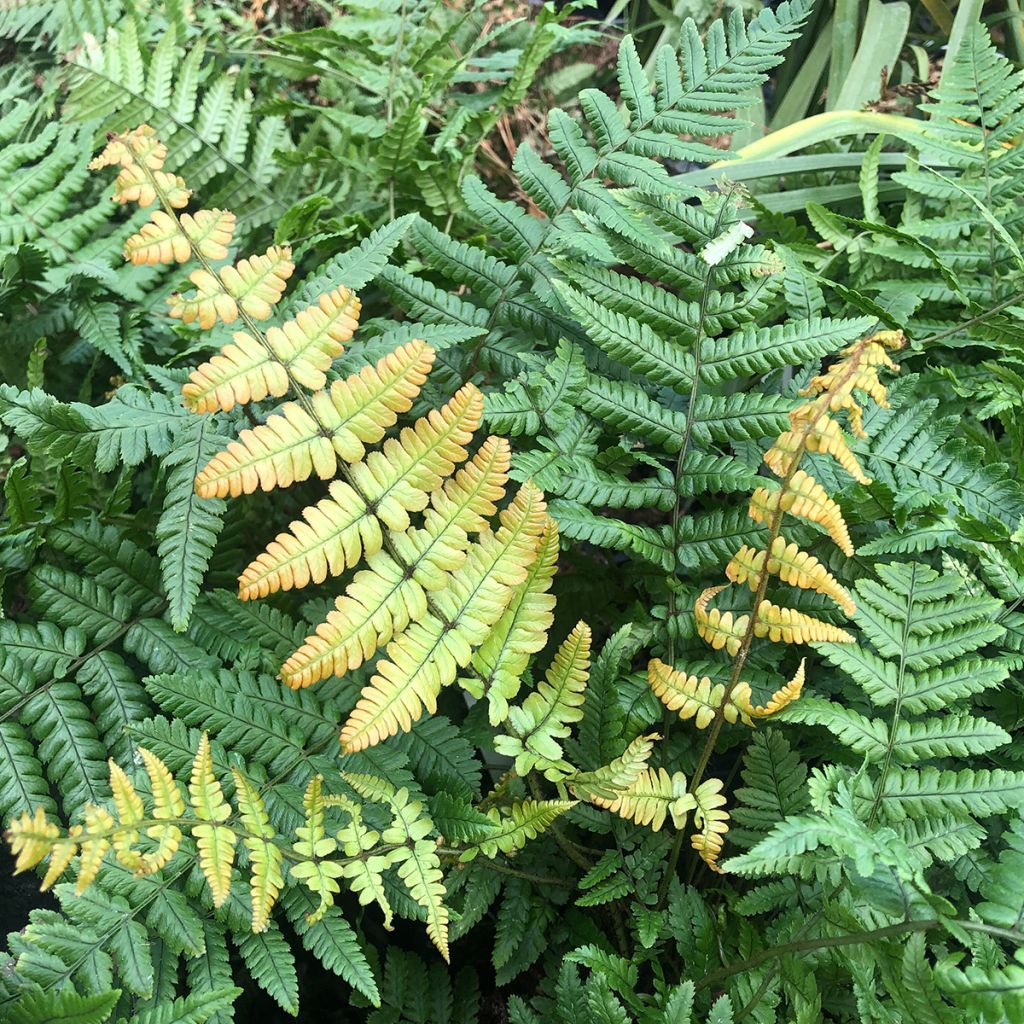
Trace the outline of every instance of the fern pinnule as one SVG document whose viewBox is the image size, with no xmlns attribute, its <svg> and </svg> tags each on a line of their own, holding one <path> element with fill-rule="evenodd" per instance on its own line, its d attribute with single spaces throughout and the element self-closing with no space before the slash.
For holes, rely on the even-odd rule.
<svg viewBox="0 0 1024 1024">
<path fill-rule="evenodd" d="M 648 826 L 655 832 L 659 831 L 667 818 L 671 817 L 675 829 L 685 829 L 689 811 L 697 806 L 693 796 L 688 790 L 687 777 L 681 772 L 668 773 L 665 768 L 644 770 L 629 788 L 618 792 L 611 798 L 597 796 L 592 799 L 595 804 L 639 825 Z"/>
<path fill-rule="evenodd" d="M 231 809 L 224 798 L 222 790 L 214 774 L 209 738 L 204 732 L 195 756 L 189 787 L 191 805 L 200 822 L 192 827 L 192 834 L 197 843 L 200 867 L 211 889 L 215 907 L 220 907 L 229 895 L 236 840 L 235 832 L 222 824 L 231 815 Z"/>
<path fill-rule="evenodd" d="M 202 330 L 209 330 L 219 321 L 229 326 L 244 315 L 254 320 L 266 320 L 272 315 L 272 308 L 283 296 L 287 281 L 294 271 L 290 248 L 286 246 L 272 246 L 264 253 L 244 258 L 234 265 L 223 265 L 216 275 L 207 269 L 194 270 L 188 277 L 196 289 L 188 294 L 174 293 L 168 299 L 169 315 L 187 324 L 195 322 Z M 195 243 L 196 252 L 202 254 L 201 246 Z"/>
<path fill-rule="evenodd" d="M 252 931 L 256 933 L 264 931 L 269 926 L 270 913 L 279 896 L 283 883 L 281 868 L 283 857 L 281 849 L 273 842 L 275 831 L 271 825 L 262 799 L 258 791 L 239 768 L 233 766 L 232 773 L 235 785 L 235 797 L 241 822 L 246 831 L 241 840 L 248 852 L 251 876 L 250 894 L 253 911 L 252 916 Z"/>
<path fill-rule="evenodd" d="M 519 585 L 509 606 L 475 655 L 472 664 L 475 674 L 462 680 L 462 685 L 473 697 L 488 700 L 490 724 L 497 726 L 508 717 L 509 703 L 519 692 L 522 677 L 531 656 L 544 648 L 553 618 L 555 598 L 549 591 L 556 571 L 559 548 L 559 534 L 556 520 L 549 517 L 542 533 L 534 560 L 523 583 Z"/>
<path fill-rule="evenodd" d="M 688 675 L 674 669 L 656 657 L 648 663 L 648 682 L 653 692 L 670 711 L 676 711 L 683 721 L 692 719 L 698 729 L 704 729 L 714 721 L 719 708 L 723 708 L 722 713 L 727 722 L 734 723 L 739 717 L 747 724 L 751 724 L 743 702 L 744 698 L 749 699 L 749 685 L 741 684 L 735 688 L 729 701 L 725 702 L 725 684 L 714 683 L 709 676 Z"/>
</svg>

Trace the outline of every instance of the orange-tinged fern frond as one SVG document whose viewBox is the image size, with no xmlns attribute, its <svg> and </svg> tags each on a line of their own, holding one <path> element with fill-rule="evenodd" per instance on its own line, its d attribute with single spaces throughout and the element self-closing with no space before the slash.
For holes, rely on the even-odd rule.
<svg viewBox="0 0 1024 1024">
<path fill-rule="evenodd" d="M 191 193 L 180 176 L 159 170 L 149 171 L 136 164 L 123 168 L 117 177 L 112 197 L 117 203 L 126 204 L 132 202 L 144 207 L 150 206 L 161 196 L 171 208 L 180 209 L 188 205 Z"/>
<path fill-rule="evenodd" d="M 198 210 L 194 215 L 185 214 L 181 216 L 181 227 L 191 244 L 201 255 L 210 260 L 219 261 L 227 259 L 229 246 L 234 233 L 236 222 L 235 214 L 224 209 Z"/>
<path fill-rule="evenodd" d="M 728 823 L 729 815 L 722 809 L 727 801 L 721 793 L 723 782 L 718 779 L 707 779 L 692 794 L 694 802 L 694 822 L 700 831 L 691 837 L 691 844 L 705 863 L 715 872 L 722 873 L 717 862 L 724 844 L 724 835 L 729 829 Z"/>
<path fill-rule="evenodd" d="M 393 538 L 399 553 L 413 570 L 409 572 L 383 551 L 370 558 L 367 569 L 360 571 L 315 633 L 282 665 L 281 678 L 290 687 L 304 687 L 333 674 L 341 675 L 365 662 L 380 646 L 427 612 L 426 591 L 449 585 L 451 572 L 464 565 L 469 534 L 481 531 L 496 510 L 494 503 L 503 496 L 510 460 L 510 449 L 507 440 L 491 437 L 458 473 L 432 494 L 423 529 L 414 529 Z"/>
<path fill-rule="evenodd" d="M 740 646 L 749 624 L 749 615 L 736 616 L 730 611 L 723 613 L 718 609 L 709 609 L 708 605 L 713 598 L 724 589 L 724 585 L 707 588 L 700 594 L 695 604 L 695 617 L 697 632 L 714 650 L 725 648 L 731 656 L 735 656 Z"/>
<path fill-rule="evenodd" d="M 88 164 L 89 170 L 98 170 L 110 166 L 128 167 L 135 163 L 154 171 L 159 170 L 163 167 L 167 154 L 167 146 L 159 140 L 154 129 L 149 124 L 142 124 L 132 130 L 120 133 L 110 138 L 102 152 Z"/>
<path fill-rule="evenodd" d="M 219 320 L 228 325 L 238 319 L 239 309 L 254 320 L 266 320 L 283 294 L 287 280 L 294 270 L 289 247 L 272 246 L 264 253 L 242 259 L 237 264 L 221 267 L 215 276 L 203 268 L 189 274 L 196 291 L 184 295 L 176 293 L 169 298 L 170 315 L 187 323 L 197 322 L 201 329 L 208 330 Z"/>
<path fill-rule="evenodd" d="M 767 703 L 762 706 L 751 706 L 748 692 L 746 699 L 747 703 L 745 710 L 750 716 L 757 718 L 765 718 L 773 715 L 795 701 L 800 697 L 805 680 L 805 659 L 801 659 L 799 667 L 791 680 L 772 694 Z"/>
<path fill-rule="evenodd" d="M 321 296 L 316 304 L 306 308 L 280 326 L 271 326 L 266 333 L 266 345 L 243 332 L 234 333 L 232 342 L 192 372 L 182 391 L 186 406 L 194 412 L 228 411 L 236 405 L 284 395 L 288 390 L 290 377 L 303 386 L 315 391 L 322 389 L 326 382 L 326 372 L 333 360 L 344 352 L 343 343 L 351 338 L 358 321 L 360 302 L 348 289 L 340 287 Z"/>
<path fill-rule="evenodd" d="M 331 479 L 337 471 L 337 456 L 352 463 L 365 455 L 364 443 L 376 443 L 397 420 L 398 414 L 408 410 L 427 377 L 435 352 L 420 341 L 413 341 L 386 355 L 374 366 L 369 366 L 311 397 L 316 419 L 296 403 L 290 402 L 263 424 L 240 432 L 239 439 L 211 459 L 196 477 L 195 492 L 202 498 L 231 496 L 282 487 L 307 479 L 314 471 L 322 479 Z"/>
<path fill-rule="evenodd" d="M 749 510 L 750 517 L 756 522 L 769 522 L 781 505 L 782 511 L 818 524 L 826 530 L 836 544 L 848 557 L 852 557 L 854 551 L 846 522 L 838 505 L 817 481 L 803 470 L 797 470 L 790 479 L 786 492 L 760 487 L 753 492 Z"/>
<path fill-rule="evenodd" d="M 510 601 L 514 587 L 525 578 L 547 518 L 542 494 L 529 483 L 522 486 L 511 505 L 500 513 L 501 526 L 494 533 L 484 532 L 472 549 L 463 569 L 454 577 L 450 586 L 436 594 L 436 610 L 414 623 L 388 646 L 387 653 L 343 728 L 341 740 L 346 753 L 364 749 L 400 731 L 407 731 L 425 708 L 433 714 L 440 689 L 455 680 L 458 669 L 468 664 L 474 648 L 481 644 Z"/>
<path fill-rule="evenodd" d="M 817 559 L 802 550 L 794 543 L 788 543 L 780 535 L 772 543 L 771 556 L 764 550 L 759 551 L 744 544 L 726 566 L 726 575 L 734 583 L 747 583 L 752 591 L 756 591 L 767 563 L 767 572 L 777 576 L 784 582 L 802 589 L 809 589 L 831 598 L 849 617 L 856 613 L 856 606 L 849 594 Z"/>
<path fill-rule="evenodd" d="M 741 682 L 731 689 L 729 699 L 725 700 L 725 684 L 715 683 L 707 676 L 700 677 L 677 670 L 656 657 L 648 664 L 648 682 L 655 695 L 671 711 L 676 711 L 682 720 L 694 719 L 697 729 L 704 729 L 713 721 L 721 707 L 723 716 L 728 723 L 735 723 L 739 717 L 747 724 L 751 724 L 746 708 L 749 703 L 750 690 L 748 684 Z"/>
<path fill-rule="evenodd" d="M 124 247 L 124 255 L 134 264 L 157 264 L 188 261 L 194 248 L 207 258 L 213 260 L 226 260 L 235 224 L 235 214 L 221 210 L 200 210 L 194 215 L 182 214 L 179 221 L 162 210 L 157 208 L 153 213 L 149 222 L 127 240 Z"/>
<path fill-rule="evenodd" d="M 150 221 L 142 226 L 139 232 L 128 238 L 124 247 L 124 255 L 134 264 L 154 264 L 176 262 L 184 262 L 191 258 L 192 248 L 188 240 L 179 228 L 177 221 L 163 210 L 154 210 Z"/>
<path fill-rule="evenodd" d="M 302 519 L 293 521 L 290 532 L 280 534 L 240 577 L 240 596 L 243 601 L 325 580 L 328 575 L 336 575 L 356 564 L 364 550 L 368 556 L 380 550 L 383 543 L 382 524 L 395 531 L 409 528 L 408 512 L 423 510 L 430 494 L 468 454 L 465 448 L 482 415 L 483 397 L 473 385 L 467 384 L 440 410 L 434 410 L 386 442 L 382 451 L 375 451 L 351 470 L 352 485 L 337 480 L 330 485 L 330 497 L 304 510 Z"/>
<path fill-rule="evenodd" d="M 855 643 L 854 637 L 843 629 L 814 618 L 791 608 L 778 606 L 767 600 L 763 600 L 757 609 L 754 627 L 754 635 L 758 637 L 767 637 L 773 642 L 781 642 L 789 644 L 803 644 L 823 642 L 838 643 Z"/>
</svg>

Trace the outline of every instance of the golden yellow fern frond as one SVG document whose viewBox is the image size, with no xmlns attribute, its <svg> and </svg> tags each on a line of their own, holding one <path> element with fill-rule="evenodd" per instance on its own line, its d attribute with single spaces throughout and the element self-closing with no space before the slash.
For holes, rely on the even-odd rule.
<svg viewBox="0 0 1024 1024">
<path fill-rule="evenodd" d="M 838 547 L 848 556 L 852 556 L 854 552 L 847 525 L 840 508 L 817 481 L 803 470 L 797 470 L 791 477 L 786 491 L 775 490 L 759 487 L 753 493 L 749 510 L 750 517 L 756 522 L 769 522 L 781 505 L 782 511 L 815 523 L 826 529 Z"/>
<path fill-rule="evenodd" d="M 794 460 L 798 458 L 803 450 L 830 455 L 859 483 L 866 484 L 872 482 L 864 473 L 856 457 L 849 448 L 838 423 L 812 406 L 804 406 L 794 411 L 790 416 L 795 428 L 782 433 L 764 456 L 765 463 L 780 477 L 785 477 L 791 470 Z M 800 417 L 805 416 L 805 410 L 813 410 L 808 414 L 814 418 L 814 424 L 803 424 Z"/>
<path fill-rule="evenodd" d="M 222 825 L 230 816 L 230 808 L 225 799 L 220 785 L 214 774 L 212 757 L 208 735 L 203 732 L 194 760 L 189 787 L 191 804 L 201 823 L 192 826 L 191 832 L 197 843 L 200 868 L 210 887 L 215 907 L 220 907 L 229 896 L 236 838 L 233 830 Z"/>
<path fill-rule="evenodd" d="M 694 719 L 698 729 L 704 729 L 714 720 L 720 708 L 726 721 L 734 724 L 739 717 L 746 724 L 751 724 L 747 710 L 750 692 L 748 684 L 741 682 L 732 688 L 729 699 L 725 700 L 725 685 L 721 683 L 714 684 L 708 676 L 699 677 L 676 670 L 656 657 L 648 664 L 648 682 L 655 695 L 671 711 L 676 711 L 682 720 Z"/>
<path fill-rule="evenodd" d="M 736 616 L 730 611 L 723 613 L 718 609 L 709 609 L 708 605 L 715 596 L 725 589 L 725 584 L 707 588 L 700 594 L 695 604 L 695 619 L 698 635 L 715 650 L 725 648 L 730 655 L 735 656 L 740 646 L 749 624 L 749 615 Z"/>
<path fill-rule="evenodd" d="M 113 817 L 105 808 L 93 805 L 86 805 L 80 837 L 81 850 L 79 858 L 78 877 L 76 883 L 76 893 L 83 894 L 97 877 L 104 857 L 111 846 L 110 837 L 115 825 Z"/>
<path fill-rule="evenodd" d="M 494 503 L 503 496 L 511 452 L 507 440 L 491 437 L 481 446 L 476 455 L 439 489 L 431 493 L 431 503 L 425 514 L 425 526 L 393 537 L 397 552 L 412 570 L 408 571 L 383 550 L 367 560 L 368 569 L 360 571 L 315 633 L 282 665 L 281 678 L 290 687 L 305 687 L 333 674 L 340 675 L 363 664 L 380 646 L 427 612 L 426 590 L 438 590 L 450 583 L 450 574 L 464 564 L 470 533 L 479 532 L 496 510 Z"/>
<path fill-rule="evenodd" d="M 485 440 L 472 459 L 438 489 L 431 492 L 430 503 L 424 513 L 423 525 L 394 536 L 396 555 L 412 568 L 415 579 L 428 591 L 444 589 L 450 581 L 449 575 L 462 567 L 468 556 L 468 537 L 490 528 L 490 520 L 497 512 L 497 503 L 504 497 L 511 457 L 509 441 L 492 435 Z"/>
<path fill-rule="evenodd" d="M 123 169 L 117 177 L 112 198 L 117 202 L 123 204 L 132 202 L 144 207 L 151 205 L 159 198 L 163 198 L 170 207 L 180 209 L 188 205 L 191 193 L 180 176 L 159 170 L 146 170 L 141 165 L 133 164 Z"/>
<path fill-rule="evenodd" d="M 249 854 L 250 880 L 250 891 L 252 906 L 252 931 L 258 933 L 264 931 L 268 926 L 270 912 L 276 901 L 283 885 L 282 867 L 283 857 L 282 851 L 272 842 L 275 832 L 269 821 L 264 804 L 257 790 L 238 768 L 234 767 L 232 771 L 235 784 L 235 796 L 241 821 L 246 831 L 243 837 L 243 844 Z"/>
<path fill-rule="evenodd" d="M 288 246 L 272 246 L 263 254 L 258 254 L 220 268 L 216 275 L 205 269 L 194 270 L 189 276 L 196 290 L 187 294 L 174 293 L 168 300 L 170 316 L 186 323 L 197 322 L 200 329 L 209 330 L 219 320 L 228 325 L 238 319 L 240 310 L 255 320 L 266 320 L 283 294 L 287 280 L 295 269 Z"/>
<path fill-rule="evenodd" d="M 700 831 L 691 837 L 691 844 L 705 863 L 715 872 L 722 873 L 717 863 L 724 843 L 724 835 L 729 829 L 728 823 L 729 815 L 723 808 L 727 800 L 720 794 L 724 783 L 718 779 L 707 779 L 693 791 L 694 809 L 694 822 Z"/>
<path fill-rule="evenodd" d="M 185 813 L 185 802 L 176 782 L 165 764 L 147 749 L 137 747 L 150 781 L 153 805 L 152 816 L 160 821 L 180 819 Z M 163 868 L 179 848 L 182 837 L 181 830 L 174 824 L 156 824 L 147 829 L 147 835 L 156 841 L 156 848 L 142 856 L 138 870 L 139 874 L 150 874 Z"/>
<path fill-rule="evenodd" d="M 522 677 L 531 656 L 544 648 L 553 618 L 555 599 L 549 592 L 556 571 L 559 548 L 559 535 L 556 521 L 549 518 L 542 534 L 534 561 L 525 580 L 518 586 L 510 604 L 475 655 L 471 664 L 477 675 L 462 677 L 461 686 L 477 699 L 487 698 L 489 706 L 489 722 L 496 727 L 508 717 L 509 703 L 518 693 Z"/>
<path fill-rule="evenodd" d="M 45 891 L 51 888 L 63 875 L 72 861 L 78 849 L 75 837 L 81 831 L 74 826 L 69 832 L 68 837 L 57 841 L 50 852 L 50 862 L 40 886 L 40 891 Z"/>
<path fill-rule="evenodd" d="M 593 803 L 641 826 L 650 826 L 655 833 L 660 830 L 667 817 L 671 816 L 674 828 L 683 829 L 690 810 L 697 806 L 694 797 L 687 791 L 687 777 L 681 772 L 668 773 L 665 768 L 644 770 L 628 789 L 611 799 L 605 799 L 599 796 L 592 799 Z"/>
<path fill-rule="evenodd" d="M 795 701 L 800 697 L 805 680 L 805 659 L 801 659 L 800 664 L 792 679 L 779 689 L 773 693 L 766 704 L 762 706 L 752 706 L 750 700 L 749 689 L 746 696 L 746 705 L 744 709 L 752 718 L 766 718 L 776 713 Z"/>
<path fill-rule="evenodd" d="M 818 560 L 802 550 L 794 543 L 788 543 L 779 535 L 772 543 L 770 558 L 765 550 L 758 551 L 744 544 L 726 566 L 726 575 L 733 583 L 747 583 L 752 591 L 756 591 L 766 567 L 769 574 L 776 575 L 784 582 L 802 589 L 809 589 L 831 598 L 851 618 L 856 612 L 856 606 L 848 592 Z"/>
<path fill-rule="evenodd" d="M 31 869 L 49 856 L 55 845 L 61 838 L 61 830 L 57 825 L 47 820 L 43 806 L 37 806 L 32 813 L 25 811 L 19 816 L 12 819 L 7 827 L 7 839 L 11 847 L 12 854 L 15 858 L 15 874 Z"/>
<path fill-rule="evenodd" d="M 897 331 L 883 331 L 866 340 L 847 347 L 841 354 L 846 358 L 830 365 L 826 373 L 815 377 L 798 393 L 806 397 L 829 392 L 828 409 L 833 412 L 847 411 L 852 431 L 863 438 L 862 409 L 853 394 L 855 390 L 863 391 L 881 408 L 888 408 L 886 388 L 878 378 L 878 369 L 882 367 L 892 372 L 899 372 L 899 366 L 890 357 L 887 350 L 901 348 L 903 343 L 902 333 Z M 857 361 L 851 372 L 849 363 L 851 359 Z"/>
<path fill-rule="evenodd" d="M 398 414 L 408 410 L 428 375 L 435 353 L 423 341 L 412 341 L 380 359 L 376 366 L 369 366 L 311 397 L 316 419 L 296 403 L 290 402 L 263 424 L 240 432 L 239 439 L 211 459 L 196 477 L 195 492 L 202 498 L 237 496 L 261 488 L 264 492 L 307 479 L 314 471 L 322 479 L 331 479 L 337 471 L 337 457 L 353 463 L 365 455 L 364 443 L 376 443 L 397 420 Z"/>
<path fill-rule="evenodd" d="M 447 587 L 435 595 L 435 611 L 431 611 L 389 644 L 387 653 L 343 728 L 341 740 L 346 753 L 361 750 L 411 726 L 425 708 L 433 714 L 440 689 L 454 680 L 459 668 L 468 665 L 473 649 L 481 644 L 512 598 L 513 588 L 525 579 L 547 517 L 541 492 L 527 482 L 520 490 L 511 504 L 499 514 L 501 525 L 497 531 L 482 533 L 461 570 Z"/>
<path fill-rule="evenodd" d="M 145 818 L 145 810 L 142 800 L 127 775 L 111 758 L 108 763 L 112 794 L 119 824 L 125 827 L 113 837 L 112 843 L 116 858 L 123 866 L 133 871 L 138 871 L 142 865 L 142 857 L 140 852 L 134 848 L 139 839 L 139 831 L 136 826 Z"/>
<path fill-rule="evenodd" d="M 767 600 L 763 600 L 758 607 L 754 624 L 754 635 L 758 637 L 767 637 L 773 642 L 781 642 L 789 644 L 802 644 L 823 642 L 838 643 L 854 643 L 854 637 L 846 631 L 793 609 L 776 605 Z"/>
<path fill-rule="evenodd" d="M 344 352 L 343 343 L 351 338 L 358 322 L 361 301 L 347 289 L 340 287 L 321 296 L 316 304 L 304 309 L 282 325 L 267 328 L 266 345 L 243 332 L 236 332 L 231 343 L 192 372 L 182 391 L 186 406 L 194 412 L 228 411 L 236 405 L 271 397 L 280 397 L 287 393 L 290 379 L 316 392 L 326 384 L 326 371 L 334 360 Z"/>
</svg>

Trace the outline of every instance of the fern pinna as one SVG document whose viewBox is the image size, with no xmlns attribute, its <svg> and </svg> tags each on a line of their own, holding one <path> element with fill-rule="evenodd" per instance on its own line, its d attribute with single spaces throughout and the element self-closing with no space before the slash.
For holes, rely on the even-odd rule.
<svg viewBox="0 0 1024 1024">
<path fill-rule="evenodd" d="M 442 409 L 433 411 L 385 442 L 381 451 L 365 452 L 410 408 L 433 363 L 434 353 L 423 341 L 410 341 L 365 369 L 326 388 L 326 372 L 354 330 L 360 303 L 346 288 L 335 289 L 282 325 L 262 330 L 256 321 L 268 319 L 293 269 L 288 250 L 280 247 L 215 269 L 212 263 L 226 258 L 234 222 L 230 212 L 215 210 L 178 214 L 190 196 L 183 180 L 162 170 L 166 149 L 145 125 L 112 140 L 93 166 L 121 165 L 114 196 L 122 201 L 160 202 L 149 223 L 126 243 L 126 255 L 136 263 L 184 261 L 194 254 L 203 266 L 189 275 L 195 290 L 169 299 L 171 315 L 205 328 L 241 320 L 244 327 L 222 351 L 192 373 L 182 392 L 187 405 L 201 414 L 291 392 L 295 399 L 212 458 L 196 477 L 196 494 L 212 498 L 283 487 L 312 476 L 344 478 L 330 483 L 330 496 L 305 510 L 241 575 L 239 594 L 244 601 L 322 581 L 366 561 L 329 617 L 281 669 L 284 682 L 299 687 L 358 665 L 390 640 L 386 655 L 341 732 L 345 750 L 357 751 L 410 726 L 425 710 L 435 711 L 438 691 L 453 681 L 500 618 L 532 562 L 546 524 L 542 494 L 527 482 L 500 515 L 500 525 L 492 532 L 487 523 L 504 491 L 508 444 L 491 437 L 455 477 L 483 412 L 482 394 L 466 384 Z M 426 509 L 422 528 L 413 528 L 409 514 Z"/>
</svg>

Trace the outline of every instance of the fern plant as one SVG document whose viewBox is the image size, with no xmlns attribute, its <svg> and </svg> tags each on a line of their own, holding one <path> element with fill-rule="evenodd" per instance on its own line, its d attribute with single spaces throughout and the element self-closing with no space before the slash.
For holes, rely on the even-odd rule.
<svg viewBox="0 0 1024 1024">
<path fill-rule="evenodd" d="M 502 445 L 494 438 L 463 478 L 444 491 L 440 486 L 463 460 L 483 407 L 479 390 L 467 384 L 447 404 L 385 443 L 382 451 L 365 455 L 365 445 L 380 440 L 418 391 L 433 360 L 433 349 L 414 340 L 359 373 L 309 394 L 325 382 L 324 372 L 352 333 L 359 304 L 347 290 L 335 290 L 279 327 L 263 332 L 256 321 L 268 318 L 294 267 L 281 247 L 215 270 L 211 262 L 226 255 L 233 221 L 223 210 L 178 215 L 189 195 L 182 181 L 162 170 L 166 150 L 147 125 L 112 140 L 94 166 L 121 165 L 115 195 L 125 201 L 160 201 L 162 207 L 125 246 L 128 257 L 139 262 L 188 258 L 194 251 L 203 267 L 190 275 L 195 291 L 171 297 L 171 315 L 207 328 L 240 319 L 248 330 L 192 374 L 182 390 L 187 406 L 205 413 L 292 390 L 297 400 L 209 461 L 195 479 L 199 497 L 217 497 L 288 485 L 316 473 L 322 480 L 342 471 L 345 480 L 332 483 L 330 497 L 309 508 L 240 575 L 240 598 L 246 600 L 324 580 L 376 555 L 383 555 L 339 600 L 339 610 L 356 605 L 356 621 L 328 620 L 321 635 L 286 664 L 284 679 L 311 682 L 345 660 L 356 633 L 364 658 L 390 638 L 388 652 L 341 733 L 346 750 L 356 751 L 407 728 L 425 709 L 434 710 L 440 687 L 452 683 L 502 614 L 533 558 L 546 517 L 541 493 L 528 484 L 521 489 L 494 532 L 485 527 L 497 478 L 483 475 Z M 430 501 L 433 513 L 419 538 L 409 537 L 409 513 L 423 510 Z M 469 533 L 482 534 L 470 549 Z"/>
<path fill-rule="evenodd" d="M 472 1021 L 1021 1021 L 1019 674 L 1023 651 L 1019 398 L 1015 351 L 1019 76 L 969 21 L 921 122 L 899 140 L 757 166 L 726 151 L 809 12 L 801 1 L 699 30 L 680 21 L 644 67 L 631 40 L 576 54 L 606 34 L 545 7 L 520 19 L 480 4 L 360 3 L 335 11 L 260 4 L 89 8 L 77 3 L 0 13 L 11 61 L 1 72 L 0 316 L 9 328 L 1 393 L 0 809 L 18 867 L 47 889 L 14 918 L 0 970 L 0 1018 L 207 1022 L 337 1014 L 376 1024 Z M 786 187 L 751 196 L 729 176 Z"/>
</svg>

